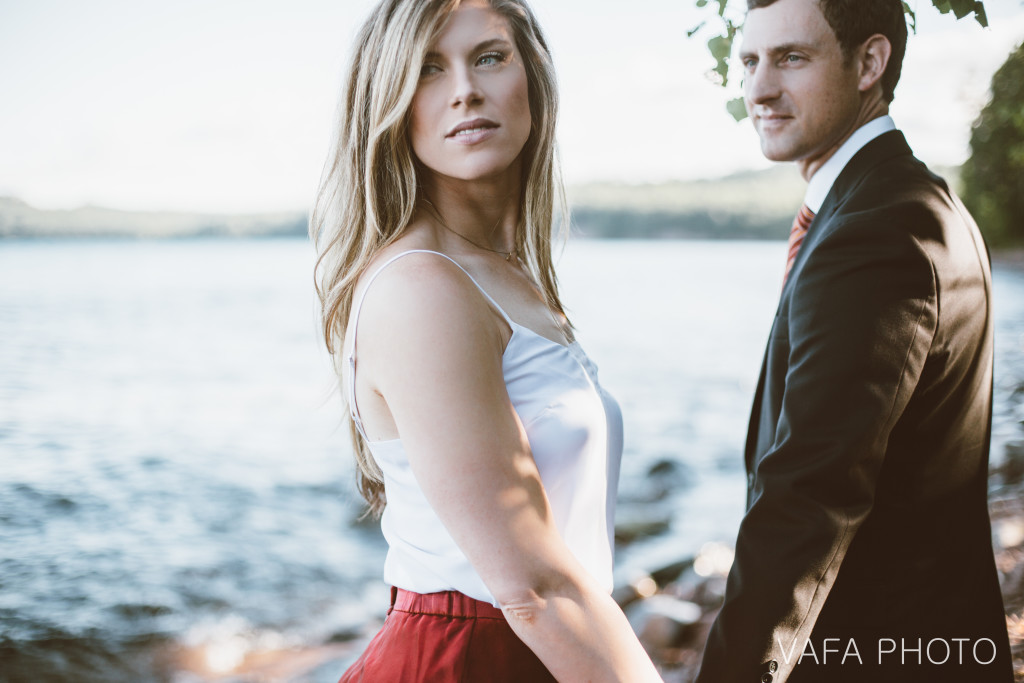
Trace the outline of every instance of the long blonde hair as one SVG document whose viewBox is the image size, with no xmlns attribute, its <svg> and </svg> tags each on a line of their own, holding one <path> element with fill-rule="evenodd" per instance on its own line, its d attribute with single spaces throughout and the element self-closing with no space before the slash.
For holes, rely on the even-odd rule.
<svg viewBox="0 0 1024 683">
<path fill-rule="evenodd" d="M 357 279 L 376 254 L 398 238 L 412 219 L 420 193 L 416 162 L 407 133 L 410 109 L 426 52 L 462 0 L 382 0 L 358 33 L 337 118 L 335 136 L 322 176 L 310 223 L 310 234 L 318 253 L 314 276 L 320 302 L 324 341 L 333 358 L 337 374 L 341 377 L 345 333 Z M 522 199 L 516 233 L 516 250 L 553 309 L 562 312 L 551 254 L 556 210 L 563 233 L 568 229 L 568 217 L 556 159 L 555 134 L 558 100 L 554 71 L 547 44 L 531 10 L 522 0 L 489 0 L 490 6 L 508 20 L 526 69 L 532 129 L 521 155 L 523 163 Z M 373 514 L 379 514 L 385 506 L 383 477 L 364 440 L 349 419 L 358 471 L 358 487 Z"/>
</svg>

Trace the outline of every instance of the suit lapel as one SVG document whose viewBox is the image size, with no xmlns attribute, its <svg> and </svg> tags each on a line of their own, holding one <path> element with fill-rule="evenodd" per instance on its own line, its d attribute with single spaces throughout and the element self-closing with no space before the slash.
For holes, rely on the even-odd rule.
<svg viewBox="0 0 1024 683">
<path fill-rule="evenodd" d="M 895 156 L 913 154 L 903 135 L 898 129 L 883 134 L 872 140 L 856 153 L 837 178 L 812 222 L 781 293 L 773 327 L 780 324 L 788 324 L 788 301 L 799 278 L 799 272 L 816 245 L 828 232 L 828 226 L 832 217 L 845 203 L 877 165 Z M 758 438 L 762 429 L 775 429 L 776 425 L 762 424 L 761 414 L 766 395 L 772 392 L 781 391 L 779 387 L 769 386 L 767 369 L 771 358 L 772 350 L 770 334 L 755 394 L 749 423 L 744 455 L 747 472 L 753 472 L 756 465 Z"/>
<path fill-rule="evenodd" d="M 898 129 L 884 133 L 870 141 L 854 155 L 837 178 L 808 229 L 804 242 L 794 261 L 793 267 L 780 297 L 780 313 L 782 308 L 782 302 L 790 296 L 799 272 L 816 245 L 827 231 L 819 227 L 828 224 L 831 218 L 856 190 L 876 166 L 893 157 L 913 154 L 903 135 Z"/>
<path fill-rule="evenodd" d="M 759 377 L 754 396 L 754 400 L 749 421 L 744 456 L 747 473 L 753 472 L 760 422 L 760 417 L 763 400 L 766 379 L 768 356 L 768 346 L 766 346 Z"/>
</svg>

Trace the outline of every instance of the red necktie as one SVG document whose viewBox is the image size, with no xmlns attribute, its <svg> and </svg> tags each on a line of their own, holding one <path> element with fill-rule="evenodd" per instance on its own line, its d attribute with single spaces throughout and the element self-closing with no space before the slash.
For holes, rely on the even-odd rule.
<svg viewBox="0 0 1024 683">
<path fill-rule="evenodd" d="M 788 257 L 783 282 L 784 286 L 809 227 L 816 214 L 805 205 L 803 205 L 794 220 L 789 237 L 788 246 Z"/>
</svg>

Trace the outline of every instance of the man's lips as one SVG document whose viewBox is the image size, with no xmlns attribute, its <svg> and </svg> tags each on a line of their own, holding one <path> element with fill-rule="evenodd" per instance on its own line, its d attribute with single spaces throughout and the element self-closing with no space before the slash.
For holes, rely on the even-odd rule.
<svg viewBox="0 0 1024 683">
<path fill-rule="evenodd" d="M 773 113 L 769 114 L 755 114 L 755 118 L 762 123 L 766 125 L 776 125 L 793 119 L 793 116 L 790 115 Z"/>
<path fill-rule="evenodd" d="M 475 118 L 475 119 L 464 121 L 455 126 L 446 134 L 446 138 L 453 139 L 458 139 L 463 138 L 468 139 L 478 136 L 482 133 L 498 128 L 499 124 L 489 119 L 483 118 Z"/>
</svg>

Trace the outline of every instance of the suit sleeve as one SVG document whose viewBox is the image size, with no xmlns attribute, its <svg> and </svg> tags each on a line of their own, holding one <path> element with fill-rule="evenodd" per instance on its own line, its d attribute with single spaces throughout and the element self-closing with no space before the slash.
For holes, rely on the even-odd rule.
<svg viewBox="0 0 1024 683">
<path fill-rule="evenodd" d="M 871 510 L 889 435 L 905 408 L 919 380 L 937 324 L 936 281 L 932 264 L 922 249 L 892 217 L 862 216 L 833 230 L 810 252 L 792 292 L 787 318 L 777 320 L 771 343 L 789 349 L 788 366 L 774 442 L 757 462 L 750 505 L 740 527 L 724 606 L 709 635 L 698 683 L 785 681 L 797 663 L 856 532 Z"/>
</svg>

